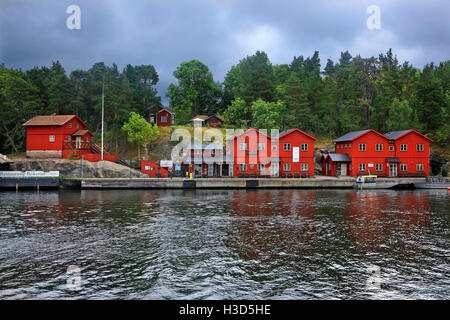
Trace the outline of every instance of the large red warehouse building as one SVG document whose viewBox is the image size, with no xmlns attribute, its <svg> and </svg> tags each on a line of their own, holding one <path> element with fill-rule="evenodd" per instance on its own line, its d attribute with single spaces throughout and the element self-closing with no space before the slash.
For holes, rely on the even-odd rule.
<svg viewBox="0 0 450 320">
<path fill-rule="evenodd" d="M 392 132 L 384 135 L 372 129 L 350 132 L 335 140 L 335 153 L 326 154 L 322 156 L 322 174 L 330 176 L 357 176 L 371 174 L 390 177 L 405 176 L 422 176 L 429 175 L 430 150 L 429 143 L 433 141 L 425 136 L 414 130 L 408 130 Z"/>
</svg>

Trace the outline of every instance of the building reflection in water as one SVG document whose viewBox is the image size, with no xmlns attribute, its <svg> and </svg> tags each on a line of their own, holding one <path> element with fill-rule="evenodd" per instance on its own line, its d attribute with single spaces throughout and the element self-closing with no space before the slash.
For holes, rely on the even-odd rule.
<svg viewBox="0 0 450 320">
<path fill-rule="evenodd" d="M 241 259 L 269 259 L 274 255 L 280 255 L 284 254 L 296 256 L 313 249 L 313 242 L 316 232 L 316 227 L 314 223 L 315 209 L 313 205 L 315 200 L 315 192 L 294 190 L 274 191 L 258 190 L 260 191 L 236 191 L 232 193 L 231 202 L 232 227 L 228 245 L 237 252 Z"/>
<path fill-rule="evenodd" d="M 412 191 L 395 191 L 394 190 L 373 192 L 369 191 L 355 192 L 347 194 L 347 209 L 345 213 L 346 226 L 349 233 L 349 237 L 357 243 L 365 245 L 367 249 L 382 250 L 382 248 L 391 248 L 394 244 L 398 249 L 405 248 L 412 243 L 419 245 L 416 241 L 423 237 L 428 226 L 430 218 L 430 208 L 429 197 L 427 193 L 420 193 Z"/>
</svg>

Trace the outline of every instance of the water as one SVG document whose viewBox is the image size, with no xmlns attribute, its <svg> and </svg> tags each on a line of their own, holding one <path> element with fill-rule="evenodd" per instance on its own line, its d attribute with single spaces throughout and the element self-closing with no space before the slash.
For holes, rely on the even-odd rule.
<svg viewBox="0 0 450 320">
<path fill-rule="evenodd" d="M 0 299 L 297 299 L 448 299 L 450 290 L 449 244 L 450 194 L 446 190 L 418 191 L 280 190 L 137 191 L 0 192 Z M 67 269 L 71 264 L 81 269 L 79 286 L 68 286 Z"/>
</svg>

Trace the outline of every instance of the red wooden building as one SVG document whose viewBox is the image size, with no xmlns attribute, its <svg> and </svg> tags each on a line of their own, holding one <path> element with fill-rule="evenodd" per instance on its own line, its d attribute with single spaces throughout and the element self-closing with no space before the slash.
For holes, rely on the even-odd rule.
<svg viewBox="0 0 450 320">
<path fill-rule="evenodd" d="M 193 125 L 197 123 L 201 125 L 201 126 L 205 126 L 208 125 L 214 128 L 216 128 L 224 124 L 224 120 L 221 116 L 217 115 L 213 115 L 209 116 L 205 115 L 197 115 L 188 122 L 192 124 Z"/>
<path fill-rule="evenodd" d="M 430 144 L 433 140 L 418 132 L 415 130 L 411 129 L 409 130 L 397 131 L 384 134 L 390 141 L 390 149 L 394 149 L 392 157 L 395 159 L 395 163 L 391 163 L 389 171 L 390 175 L 396 172 L 400 176 L 421 176 L 430 174 Z M 396 164 L 396 168 L 391 166 Z"/>
<path fill-rule="evenodd" d="M 93 135 L 88 129 L 86 124 L 76 115 L 52 115 L 50 116 L 36 116 L 22 125 L 26 128 L 26 155 L 30 158 L 67 158 L 71 155 L 78 156 L 83 156 L 86 160 L 93 161 L 100 161 L 99 149 L 92 142 Z M 116 162 L 117 158 L 116 156 L 104 154 L 104 160 Z"/>
<path fill-rule="evenodd" d="M 280 159 L 280 176 L 295 176 L 310 177 L 314 176 L 314 152 L 315 142 L 317 139 L 306 133 L 296 128 L 284 131 L 279 134 L 279 148 L 278 155 Z M 272 158 L 276 155 L 273 153 Z M 277 150 L 272 149 L 273 152 Z"/>
<path fill-rule="evenodd" d="M 372 129 L 351 132 L 335 140 L 335 153 L 326 154 L 322 156 L 322 174 L 330 176 L 357 176 L 371 174 L 379 176 L 397 177 L 398 176 L 423 176 L 429 174 L 429 144 L 432 140 L 414 130 L 409 130 L 394 132 L 384 135 Z"/>
<path fill-rule="evenodd" d="M 159 127 L 165 126 L 169 126 L 174 124 L 175 113 L 168 109 L 169 108 L 160 107 L 157 113 L 151 113 L 149 119 L 150 117 L 150 123 L 155 123 L 156 121 L 156 125 Z"/>
<path fill-rule="evenodd" d="M 168 170 L 164 168 L 159 166 L 159 165 L 152 161 L 147 161 L 143 160 L 145 161 L 141 161 L 141 172 L 148 175 L 150 177 L 159 177 L 166 178 L 170 175 L 169 174 Z"/>
</svg>

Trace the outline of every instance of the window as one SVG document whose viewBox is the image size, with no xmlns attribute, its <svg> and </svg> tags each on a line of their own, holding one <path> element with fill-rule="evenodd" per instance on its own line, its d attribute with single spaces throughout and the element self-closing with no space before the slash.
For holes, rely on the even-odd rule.
<svg viewBox="0 0 450 320">
<path fill-rule="evenodd" d="M 79 124 L 76 124 L 76 129 L 79 129 Z"/>
<path fill-rule="evenodd" d="M 263 151 L 265 150 L 265 143 L 258 143 L 258 150 Z"/>
<path fill-rule="evenodd" d="M 254 169 L 254 164 L 250 164 L 250 169 Z"/>
<path fill-rule="evenodd" d="M 89 138 L 85 138 L 85 142 L 89 143 L 87 142 L 89 142 Z"/>
<path fill-rule="evenodd" d="M 382 171 L 383 165 L 382 163 L 378 163 L 375 165 L 376 171 Z"/>
<path fill-rule="evenodd" d="M 150 170 L 150 166 L 145 166 L 145 170 L 148 171 Z"/>
<path fill-rule="evenodd" d="M 283 166 L 284 171 L 290 171 L 291 169 L 291 164 L 287 163 L 286 162 Z"/>
<path fill-rule="evenodd" d="M 417 151 L 419 152 L 423 152 L 424 150 L 424 145 L 422 144 L 417 144 Z"/>
<path fill-rule="evenodd" d="M 49 137 L 49 141 L 53 143 L 55 140 L 55 136 L 54 135 L 50 135 Z"/>
<path fill-rule="evenodd" d="M 352 144 L 349 144 L 349 148 L 351 148 Z"/>
<path fill-rule="evenodd" d="M 366 169 L 366 164 L 362 163 L 360 163 L 359 166 L 359 171 L 365 171 Z"/>
<path fill-rule="evenodd" d="M 265 166 L 263 165 L 265 164 L 258 164 L 258 171 L 263 171 Z"/>
<path fill-rule="evenodd" d="M 389 151 L 393 152 L 394 150 L 394 146 L 389 146 Z"/>
<path fill-rule="evenodd" d="M 285 143 L 283 149 L 285 151 L 290 151 L 291 149 L 291 144 L 287 143 Z"/>
<path fill-rule="evenodd" d="M 346 145 L 345 143 L 344 148 L 347 148 L 347 144 Z"/>
<path fill-rule="evenodd" d="M 245 164 L 240 164 L 240 171 L 247 171 L 247 165 Z"/>
<path fill-rule="evenodd" d="M 407 164 L 403 163 L 401 163 L 400 166 L 400 171 L 407 171 Z"/>
<path fill-rule="evenodd" d="M 308 151 L 308 144 L 304 143 L 305 144 L 301 144 L 301 151 Z"/>
<path fill-rule="evenodd" d="M 301 166 L 301 171 L 308 171 L 308 164 L 306 163 L 302 163 Z"/>
<path fill-rule="evenodd" d="M 420 172 L 424 171 L 424 165 L 422 163 L 418 163 L 416 166 L 417 171 Z"/>
<path fill-rule="evenodd" d="M 359 144 L 359 151 L 366 151 L 366 144 Z"/>
<path fill-rule="evenodd" d="M 68 128 L 72 128 L 72 124 L 70 122 L 68 125 Z"/>
<path fill-rule="evenodd" d="M 247 144 L 245 143 L 240 143 L 240 150 L 242 151 L 247 150 Z"/>
<path fill-rule="evenodd" d="M 161 122 L 165 123 L 166 121 L 167 123 L 167 116 L 161 116 Z"/>
<path fill-rule="evenodd" d="M 67 136 L 67 142 L 71 142 L 71 136 Z"/>
<path fill-rule="evenodd" d="M 407 144 L 401 144 L 400 147 L 400 151 L 407 151 Z"/>
<path fill-rule="evenodd" d="M 277 150 L 277 146 L 276 145 L 272 145 L 272 151 L 276 151 Z"/>
<path fill-rule="evenodd" d="M 383 145 L 381 144 L 376 144 L 376 151 L 383 151 Z"/>
</svg>

